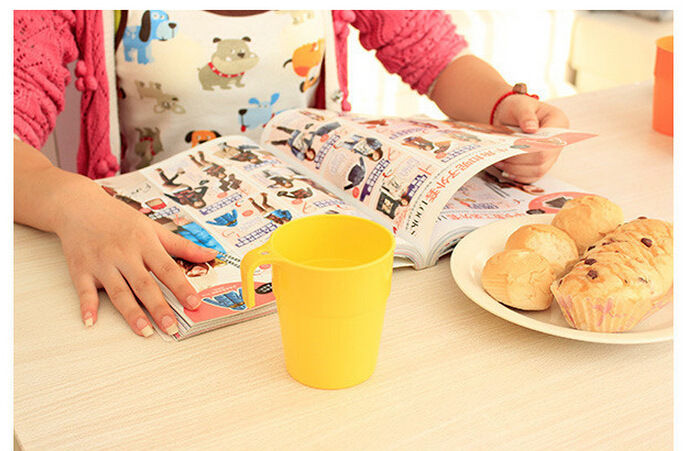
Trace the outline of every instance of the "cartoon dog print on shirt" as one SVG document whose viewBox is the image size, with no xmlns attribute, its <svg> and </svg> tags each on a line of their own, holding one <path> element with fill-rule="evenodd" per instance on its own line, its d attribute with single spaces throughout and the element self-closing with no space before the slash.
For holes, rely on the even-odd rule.
<svg viewBox="0 0 698 451">
<path fill-rule="evenodd" d="M 305 92 L 319 81 L 319 69 L 323 59 L 325 50 L 325 40 L 321 38 L 318 41 L 303 45 L 294 50 L 292 57 L 283 64 L 284 68 L 291 62 L 294 72 L 305 80 L 300 84 L 300 91 Z"/>
<path fill-rule="evenodd" d="M 136 53 L 138 64 L 148 64 L 154 62 L 151 46 L 153 41 L 165 41 L 174 38 L 178 30 L 177 24 L 169 20 L 169 16 L 166 12 L 159 10 L 148 10 L 143 13 L 140 25 L 126 27 L 122 43 L 123 45 L 125 61 L 129 62 L 133 62 L 133 53 Z"/>
<path fill-rule="evenodd" d="M 239 119 L 241 132 L 245 132 L 249 129 L 254 129 L 258 127 L 264 127 L 267 123 L 275 114 L 271 107 L 278 101 L 280 96 L 279 93 L 273 93 L 269 101 L 261 101 L 255 97 L 249 98 L 248 103 L 252 106 L 249 108 L 242 108 L 238 110 Z"/>
<path fill-rule="evenodd" d="M 154 82 L 149 82 L 147 85 L 144 81 L 135 80 L 136 88 L 141 99 L 146 98 L 151 98 L 155 100 L 155 104 L 152 110 L 156 113 L 162 113 L 166 111 L 171 111 L 176 114 L 183 114 L 186 110 L 178 103 L 179 99 L 174 95 L 163 92 L 161 84 Z"/>
<path fill-rule="evenodd" d="M 244 37 L 241 39 L 221 39 L 217 37 L 212 40 L 217 46 L 208 64 L 199 69 L 199 80 L 203 89 L 210 91 L 216 86 L 222 89 L 231 89 L 231 83 L 238 87 L 243 87 L 242 78 L 247 71 L 257 65 L 259 61 L 259 57 L 249 49 L 248 43 L 252 40 L 248 37 Z"/>
</svg>

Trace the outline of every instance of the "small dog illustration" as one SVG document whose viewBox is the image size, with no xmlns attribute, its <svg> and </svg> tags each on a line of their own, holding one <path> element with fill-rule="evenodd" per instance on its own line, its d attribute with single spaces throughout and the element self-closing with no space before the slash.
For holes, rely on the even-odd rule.
<svg viewBox="0 0 698 451">
<path fill-rule="evenodd" d="M 155 155 L 163 150 L 163 146 L 160 139 L 160 130 L 156 127 L 152 128 L 147 127 L 143 128 L 136 128 L 139 134 L 138 142 L 135 145 L 134 149 L 135 153 L 141 157 L 141 159 L 136 169 L 140 169 L 150 165 Z"/>
<path fill-rule="evenodd" d="M 185 140 L 187 143 L 191 143 L 192 147 L 194 147 L 200 144 L 217 138 L 221 136 L 220 133 L 214 130 L 192 130 L 185 135 Z"/>
<path fill-rule="evenodd" d="M 275 114 L 272 110 L 272 106 L 276 103 L 279 98 L 279 93 L 273 93 L 269 102 L 260 102 L 260 100 L 255 97 L 249 98 L 248 103 L 256 107 L 238 109 L 239 119 L 241 127 L 241 132 L 245 132 L 248 129 L 253 129 L 259 127 L 264 127 L 266 124 Z"/>
<path fill-rule="evenodd" d="M 243 87 L 242 78 L 247 71 L 257 65 L 259 58 L 255 53 L 251 52 L 247 43 L 252 40 L 246 36 L 241 39 L 221 39 L 217 37 L 213 39 L 213 43 L 217 44 L 216 50 L 212 55 L 210 62 L 206 65 L 199 69 L 199 80 L 204 90 L 212 91 L 214 86 L 218 86 L 221 89 L 230 89 L 232 83 L 237 87 Z"/>
<path fill-rule="evenodd" d="M 161 113 L 167 111 L 171 111 L 176 114 L 183 114 L 185 110 L 178 102 L 178 97 L 163 92 L 160 83 L 149 82 L 146 86 L 144 82 L 136 80 L 135 82 L 140 98 L 153 98 L 156 102 L 153 109 L 155 113 Z"/>
<path fill-rule="evenodd" d="M 126 27 L 122 43 L 124 51 L 124 57 L 127 62 L 132 62 L 134 51 L 137 55 L 137 64 L 147 64 L 153 62 L 151 44 L 154 40 L 161 41 L 165 41 L 174 38 L 177 32 L 177 24 L 169 20 L 168 14 L 160 10 L 148 10 L 143 13 L 140 25 Z"/>
<path fill-rule="evenodd" d="M 325 47 L 325 40 L 321 38 L 318 41 L 303 45 L 294 50 L 292 58 L 284 62 L 283 67 L 286 67 L 287 63 L 292 63 L 294 72 L 305 80 L 300 84 L 300 91 L 305 92 L 319 81 L 320 66 L 324 57 Z"/>
</svg>

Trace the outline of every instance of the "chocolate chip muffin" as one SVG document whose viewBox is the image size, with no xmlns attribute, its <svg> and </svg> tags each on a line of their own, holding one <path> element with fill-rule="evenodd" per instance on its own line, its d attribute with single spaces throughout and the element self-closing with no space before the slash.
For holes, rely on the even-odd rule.
<svg viewBox="0 0 698 451">
<path fill-rule="evenodd" d="M 621 225 L 602 239 L 591 245 L 569 273 L 552 284 L 551 290 L 568 323 L 578 329 L 602 332 L 622 332 L 634 328 L 640 321 L 663 307 L 671 298 L 667 296 L 673 285 L 673 226 L 665 221 L 641 218 Z"/>
</svg>

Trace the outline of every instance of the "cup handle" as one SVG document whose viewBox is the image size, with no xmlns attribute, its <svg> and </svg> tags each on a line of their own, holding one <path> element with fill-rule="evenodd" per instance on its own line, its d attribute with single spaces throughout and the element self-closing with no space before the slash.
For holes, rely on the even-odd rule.
<svg viewBox="0 0 698 451">
<path fill-rule="evenodd" d="M 242 282 L 242 291 L 243 300 L 248 308 L 253 308 L 255 305 L 255 292 L 253 275 L 256 268 L 263 264 L 270 263 L 281 260 L 280 259 L 268 241 L 262 245 L 249 251 L 242 259 L 240 267 Z"/>
</svg>

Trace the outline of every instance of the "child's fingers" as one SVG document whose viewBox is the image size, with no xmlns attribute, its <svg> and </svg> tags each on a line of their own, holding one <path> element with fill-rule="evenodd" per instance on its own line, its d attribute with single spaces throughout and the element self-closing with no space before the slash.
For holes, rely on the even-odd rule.
<svg viewBox="0 0 698 451">
<path fill-rule="evenodd" d="M 531 97 L 520 95 L 513 95 L 506 98 L 498 109 L 496 118 L 502 123 L 520 127 L 523 131 L 528 133 L 535 132 L 539 127 L 538 110 L 540 103 L 538 100 Z"/>
<path fill-rule="evenodd" d="M 196 291 L 188 281 L 183 271 L 163 249 L 162 251 L 149 254 L 145 260 L 146 264 L 155 275 L 175 296 L 184 307 L 193 310 L 198 308 L 201 304 L 201 300 Z"/>
<path fill-rule="evenodd" d="M 158 228 L 157 233 L 160 241 L 169 255 L 187 260 L 191 262 L 199 263 L 211 260 L 217 255 L 217 251 L 200 246 L 182 237 L 163 228 Z"/>
<path fill-rule="evenodd" d="M 77 291 L 80 304 L 81 317 L 86 327 L 90 327 L 96 322 L 99 303 L 98 291 L 92 276 L 86 273 L 82 273 L 78 275 L 72 275 L 74 285 Z"/>
<path fill-rule="evenodd" d="M 162 292 L 155 280 L 145 267 L 143 263 L 135 262 L 129 262 L 119 268 L 123 276 L 132 290 L 134 295 L 141 301 L 157 324 L 160 329 L 170 335 L 177 333 L 178 329 L 174 313 L 169 305 L 166 301 Z"/>
<path fill-rule="evenodd" d="M 139 306 L 128 284 L 124 279 L 121 273 L 114 267 L 109 270 L 107 270 L 100 280 L 114 306 L 121 314 L 130 326 L 134 332 L 144 337 L 148 337 L 152 335 L 154 331 L 150 322 L 143 311 Z"/>
<path fill-rule="evenodd" d="M 513 163 L 508 160 L 501 161 L 496 166 L 503 171 L 503 175 L 517 182 L 526 184 L 535 182 L 541 178 L 550 168 L 554 162 L 554 160 L 540 164 L 529 164 Z"/>
</svg>

